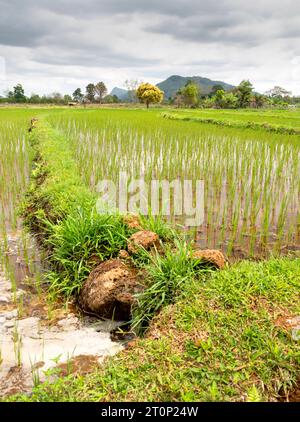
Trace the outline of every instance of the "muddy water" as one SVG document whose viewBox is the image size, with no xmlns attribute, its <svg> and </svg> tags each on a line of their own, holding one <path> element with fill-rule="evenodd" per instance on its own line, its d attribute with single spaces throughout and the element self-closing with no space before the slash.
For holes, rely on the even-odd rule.
<svg viewBox="0 0 300 422">
<path fill-rule="evenodd" d="M 118 324 L 111 321 L 103 321 L 82 317 L 67 309 L 57 303 L 49 305 L 45 299 L 46 295 L 41 281 L 42 277 L 40 272 L 41 268 L 39 259 L 35 254 L 34 244 L 29 244 L 26 253 L 22 249 L 25 240 L 18 234 L 9 235 L 5 253 L 2 252 L 2 263 L 0 270 L 0 396 L 24 392 L 30 392 L 33 386 L 44 381 L 47 376 L 63 373 L 87 372 L 102 361 L 105 356 L 112 355 L 123 349 L 122 344 L 111 340 L 110 333 Z"/>
</svg>

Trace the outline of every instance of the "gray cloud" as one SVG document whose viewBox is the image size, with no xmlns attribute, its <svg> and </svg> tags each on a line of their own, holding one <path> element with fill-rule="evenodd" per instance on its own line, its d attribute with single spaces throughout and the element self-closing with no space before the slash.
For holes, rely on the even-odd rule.
<svg viewBox="0 0 300 422">
<path fill-rule="evenodd" d="M 252 79 L 259 87 L 265 85 L 271 72 L 273 80 L 275 68 L 278 76 L 278 83 L 286 83 L 292 90 L 296 85 L 297 68 L 291 71 L 292 66 L 297 67 L 299 52 L 298 41 L 300 34 L 300 2 L 296 0 L 262 0 L 254 5 L 242 0 L 159 0 L 143 1 L 139 0 L 0 0 L 0 53 L 7 65 L 7 83 L 22 81 L 31 89 L 42 91 L 49 76 L 54 87 L 63 91 L 67 73 L 73 74 L 68 81 L 68 87 L 85 82 L 90 79 L 106 77 L 108 84 L 120 83 L 121 78 L 137 77 L 142 78 L 146 76 L 154 81 L 174 73 L 193 74 L 221 79 L 234 83 L 245 77 Z"/>
</svg>

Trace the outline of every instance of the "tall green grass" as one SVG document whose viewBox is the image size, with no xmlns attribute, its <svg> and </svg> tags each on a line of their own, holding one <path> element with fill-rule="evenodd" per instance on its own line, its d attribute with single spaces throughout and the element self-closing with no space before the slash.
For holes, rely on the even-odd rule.
<svg viewBox="0 0 300 422">
<path fill-rule="evenodd" d="M 78 169 L 66 139 L 55 132 L 45 122 L 40 121 L 38 126 L 30 136 L 30 142 L 35 151 L 34 167 L 31 183 L 28 189 L 25 200 L 22 206 L 22 214 L 24 222 L 37 237 L 40 244 L 47 253 L 47 260 L 53 270 L 48 275 L 51 292 L 69 297 L 79 291 L 83 282 L 95 265 L 95 260 L 101 261 L 116 255 L 120 249 L 126 248 L 127 240 L 131 232 L 119 214 L 108 215 L 98 214 L 95 207 L 96 203 L 96 197 L 83 183 L 78 173 Z"/>
<path fill-rule="evenodd" d="M 276 401 L 296 385 L 300 370 L 299 351 L 299 343 L 293 338 L 291 329 L 285 326 L 285 322 L 290 316 L 299 315 L 299 297 L 300 261 L 282 258 L 259 262 L 240 262 L 223 271 L 209 274 L 202 280 L 187 280 L 175 304 L 165 308 L 153 322 L 150 333 L 147 338 L 136 341 L 134 346 L 109 359 L 97 370 L 85 377 L 58 378 L 54 383 L 52 378 L 44 384 L 37 387 L 30 396 L 19 396 L 14 400 L 35 401 L 175 401 L 243 401 Z"/>
</svg>

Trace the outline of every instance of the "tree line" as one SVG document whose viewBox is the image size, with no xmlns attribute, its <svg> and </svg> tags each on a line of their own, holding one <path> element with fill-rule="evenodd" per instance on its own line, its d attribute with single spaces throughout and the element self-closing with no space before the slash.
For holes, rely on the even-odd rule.
<svg viewBox="0 0 300 422">
<path fill-rule="evenodd" d="M 115 103 L 119 102 L 118 97 L 109 95 L 105 84 L 102 81 L 95 84 L 90 83 L 86 86 L 84 94 L 80 88 L 75 89 L 72 95 L 66 94 L 64 95 L 58 92 L 47 95 L 30 94 L 32 96 L 26 96 L 23 86 L 20 83 L 13 87 L 13 89 L 8 91 L 4 97 L 0 97 L 0 102 L 5 103 L 18 103 L 41 104 L 50 104 L 65 105 L 73 102 L 80 103 Z"/>
<path fill-rule="evenodd" d="M 300 105 L 300 97 L 292 97 L 292 93 L 281 87 L 276 86 L 263 94 L 255 92 L 253 86 L 249 80 L 244 80 L 236 87 L 226 91 L 222 85 L 214 85 L 209 94 L 202 94 L 200 86 L 192 80 L 188 81 L 185 86 L 178 90 L 174 97 L 164 101 L 164 93 L 157 87 L 148 83 L 139 82 L 135 80 L 124 82 L 127 89 L 128 97 L 127 102 L 138 102 L 145 103 L 148 108 L 151 103 L 159 103 L 163 102 L 178 107 L 222 108 L 227 109 L 246 108 L 250 107 L 254 108 L 273 107 L 286 107 L 290 105 Z M 86 87 L 84 92 L 79 88 L 75 89 L 72 95 L 56 93 L 41 96 L 37 94 L 33 94 L 29 97 L 26 96 L 22 85 L 18 84 L 8 91 L 6 97 L 0 97 L 0 102 L 15 103 L 71 105 L 74 103 L 79 104 L 109 104 L 123 102 L 115 95 L 109 95 L 106 85 L 102 81 L 95 84 L 89 83 Z"/>
<path fill-rule="evenodd" d="M 292 97 L 292 93 L 281 87 L 276 86 L 262 94 L 255 92 L 253 86 L 249 80 L 243 80 L 238 86 L 226 91 L 222 85 L 214 85 L 209 95 L 201 95 L 201 90 L 198 84 L 192 81 L 188 81 L 184 87 L 179 90 L 173 98 L 169 99 L 169 103 L 178 107 L 190 107 L 194 108 L 198 107 L 207 108 L 233 109 L 240 108 L 246 108 L 281 107 L 286 107 L 293 104 L 300 104 L 300 97 Z"/>
<path fill-rule="evenodd" d="M 76 103 L 77 104 L 100 104 L 117 103 L 121 102 L 116 95 L 108 95 L 108 91 L 106 85 L 102 81 L 95 84 L 90 83 L 86 86 L 84 94 L 80 88 L 76 88 L 72 95 L 63 95 L 59 93 L 53 93 L 49 95 L 40 96 L 37 94 L 33 94 L 29 97 L 26 96 L 23 86 L 20 84 L 15 85 L 12 90 L 8 91 L 6 97 L 0 97 L 0 102 L 5 103 L 18 103 L 41 104 L 49 104 L 64 105 Z M 159 103 L 163 101 L 164 93 L 157 87 L 148 83 L 144 83 L 136 81 L 125 81 L 125 86 L 127 87 L 128 97 L 128 102 L 138 102 L 145 103 L 148 108 L 151 103 Z"/>
</svg>

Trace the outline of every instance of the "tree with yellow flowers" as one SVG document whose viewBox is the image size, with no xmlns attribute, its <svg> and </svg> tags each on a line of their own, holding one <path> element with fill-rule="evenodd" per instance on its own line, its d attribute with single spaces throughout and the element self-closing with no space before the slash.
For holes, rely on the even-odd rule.
<svg viewBox="0 0 300 422">
<path fill-rule="evenodd" d="M 142 102 L 146 103 L 147 108 L 149 108 L 150 103 L 159 103 L 163 100 L 164 94 L 164 92 L 162 91 L 157 87 L 148 83 L 142 83 L 137 89 L 136 94 L 139 100 Z"/>
</svg>

